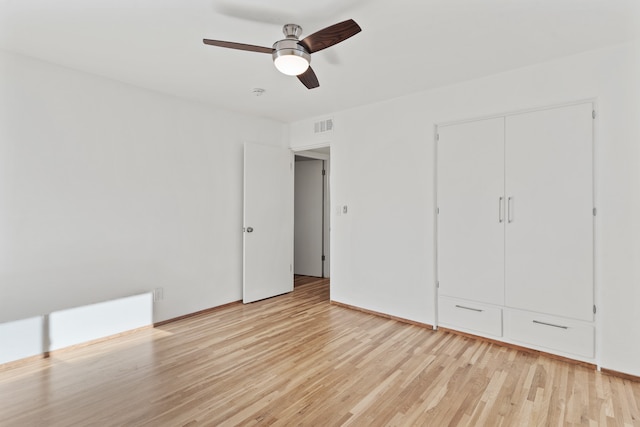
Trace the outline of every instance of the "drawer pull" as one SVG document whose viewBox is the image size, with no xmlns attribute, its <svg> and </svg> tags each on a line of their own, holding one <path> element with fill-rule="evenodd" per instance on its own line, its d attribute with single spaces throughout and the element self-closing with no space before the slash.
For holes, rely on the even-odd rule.
<svg viewBox="0 0 640 427">
<path fill-rule="evenodd" d="M 483 312 L 484 310 L 473 308 L 463 306 L 459 305 L 454 306 L 457 308 L 473 311 L 476 312 Z"/>
<path fill-rule="evenodd" d="M 534 323 L 547 326 L 564 329 L 570 329 L 566 326 L 558 325 L 544 322 L 533 320 L 533 324 Z"/>
</svg>

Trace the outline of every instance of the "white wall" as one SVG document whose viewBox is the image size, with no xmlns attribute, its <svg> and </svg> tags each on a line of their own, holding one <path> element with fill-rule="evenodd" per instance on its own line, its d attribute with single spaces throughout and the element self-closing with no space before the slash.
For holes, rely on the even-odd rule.
<svg viewBox="0 0 640 427">
<path fill-rule="evenodd" d="M 640 254 L 640 149 L 640 101 L 638 44 L 626 44 L 517 70 L 334 114 L 335 130 L 331 141 L 332 159 L 332 206 L 348 205 L 348 215 L 332 215 L 332 271 L 331 298 L 337 301 L 433 325 L 435 318 L 434 289 L 434 151 L 433 130 L 436 123 L 477 117 L 596 97 L 599 105 L 596 148 L 597 170 L 597 272 L 600 361 L 603 367 L 640 376 Z M 314 118 L 292 124 L 290 131 L 290 146 L 300 148 L 319 143 L 313 132 Z"/>
<path fill-rule="evenodd" d="M 295 166 L 294 221 L 294 274 L 323 277 L 323 263 L 322 259 L 323 251 L 323 184 L 324 176 L 322 175 L 323 161 L 318 159 L 312 159 L 300 160 L 296 158 Z"/>
<path fill-rule="evenodd" d="M 154 318 L 156 322 L 241 299 L 242 279 L 242 143 L 248 141 L 283 146 L 287 133 L 284 124 L 219 110 L 0 51 L 0 323 L 29 318 L 64 309 L 145 293 L 162 286 L 165 298 L 154 305 Z"/>
<path fill-rule="evenodd" d="M 282 124 L 221 111 L 0 51 L 0 323 L 30 318 L 68 308 L 139 294 L 163 286 L 165 298 L 154 306 L 154 322 L 241 299 L 242 141 L 280 145 L 288 135 L 293 147 L 312 147 L 327 140 L 313 135 L 313 118 L 284 128 Z M 640 376 L 640 242 L 640 105 L 638 45 L 625 45 L 580 55 L 334 114 L 335 129 L 332 138 L 332 206 L 348 205 L 348 214 L 332 217 L 332 299 L 429 324 L 434 322 L 433 124 L 594 97 L 599 101 L 597 157 L 597 268 L 601 365 Z"/>
</svg>

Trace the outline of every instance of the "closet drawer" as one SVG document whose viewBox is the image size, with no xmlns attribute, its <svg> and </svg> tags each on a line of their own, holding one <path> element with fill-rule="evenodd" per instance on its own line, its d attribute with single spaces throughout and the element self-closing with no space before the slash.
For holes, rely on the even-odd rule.
<svg viewBox="0 0 640 427">
<path fill-rule="evenodd" d="M 502 309 L 479 303 L 445 297 L 440 297 L 438 315 L 440 325 L 446 328 L 466 330 L 492 335 L 498 337 L 502 337 Z"/>
<path fill-rule="evenodd" d="M 505 317 L 505 334 L 508 339 L 549 349 L 589 358 L 594 358 L 595 342 L 595 331 L 594 327 L 565 319 L 552 316 L 516 310 L 506 310 Z"/>
</svg>

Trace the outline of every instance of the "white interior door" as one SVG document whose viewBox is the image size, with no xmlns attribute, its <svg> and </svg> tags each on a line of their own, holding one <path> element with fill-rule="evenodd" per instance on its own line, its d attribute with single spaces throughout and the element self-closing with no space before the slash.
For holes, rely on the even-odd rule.
<svg viewBox="0 0 640 427">
<path fill-rule="evenodd" d="M 246 143 L 244 149 L 244 207 L 243 260 L 243 302 L 247 303 L 293 291 L 293 250 L 294 210 L 293 206 L 294 194 L 293 155 L 291 151 L 283 148 Z"/>
<path fill-rule="evenodd" d="M 316 159 L 296 160 L 295 167 L 295 217 L 294 274 L 321 277 L 323 272 L 323 186 L 323 161 Z"/>
<path fill-rule="evenodd" d="M 438 275 L 440 295 L 462 298 L 500 305 L 504 303 L 504 118 L 496 118 L 440 127 L 438 146 L 438 181 L 437 186 L 438 208 Z"/>
<path fill-rule="evenodd" d="M 507 141 L 506 148 L 506 195 L 509 200 L 509 217 L 506 229 L 506 304 L 511 307 L 541 312 L 590 321 L 593 319 L 593 202 L 592 167 L 593 163 L 592 104 L 590 103 L 515 115 L 507 117 L 506 126 Z"/>
</svg>

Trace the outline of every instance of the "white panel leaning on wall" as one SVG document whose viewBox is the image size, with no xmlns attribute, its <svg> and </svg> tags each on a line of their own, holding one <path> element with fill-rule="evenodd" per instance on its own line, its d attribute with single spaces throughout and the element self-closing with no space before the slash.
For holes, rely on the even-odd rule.
<svg viewBox="0 0 640 427">
<path fill-rule="evenodd" d="M 52 351 L 118 334 L 153 324 L 153 297 L 151 292 L 114 300 L 60 311 L 45 315 L 0 324 L 0 364 L 6 363 L 29 357 L 45 354 Z"/>
</svg>

